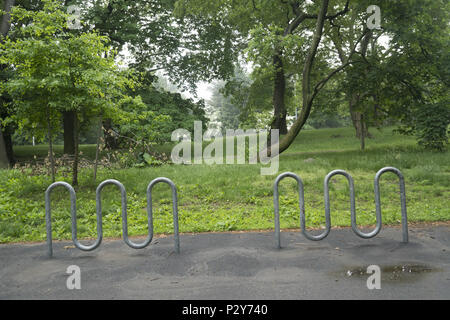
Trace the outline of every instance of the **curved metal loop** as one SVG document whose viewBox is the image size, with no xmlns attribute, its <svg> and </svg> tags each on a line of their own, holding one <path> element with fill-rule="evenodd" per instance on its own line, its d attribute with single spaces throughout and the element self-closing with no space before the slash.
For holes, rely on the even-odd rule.
<svg viewBox="0 0 450 320">
<path fill-rule="evenodd" d="M 379 182 L 381 175 L 387 172 L 391 172 L 396 174 L 399 178 L 400 196 L 401 202 L 402 238 L 402 242 L 407 243 L 408 241 L 408 226 L 407 219 L 406 198 L 405 185 L 404 178 L 401 172 L 397 168 L 391 167 L 387 167 L 380 169 L 377 173 L 375 177 L 374 185 L 375 195 L 376 211 L 377 217 L 380 217 L 381 222 L 381 205 L 379 187 Z"/>
<path fill-rule="evenodd" d="M 334 170 L 328 174 L 325 178 L 324 183 L 325 207 L 326 212 L 329 214 L 330 210 L 329 189 L 329 181 L 333 176 L 338 175 L 342 175 L 346 177 L 349 183 L 350 199 L 351 223 L 352 229 L 356 235 L 362 238 L 368 239 L 374 237 L 380 232 L 381 228 L 381 216 L 377 212 L 376 219 L 376 226 L 374 230 L 368 233 L 364 233 L 358 229 L 356 220 L 355 197 L 354 184 L 352 176 L 344 170 Z"/>
<path fill-rule="evenodd" d="M 47 237 L 48 255 L 51 258 L 53 254 L 52 241 L 51 213 L 51 206 L 50 195 L 53 189 L 59 186 L 62 186 L 69 190 L 70 195 L 71 207 L 72 235 L 72 239 L 75 246 L 81 250 L 86 251 L 91 251 L 97 248 L 100 244 L 102 240 L 102 219 L 101 215 L 97 210 L 97 233 L 98 235 L 96 240 L 93 244 L 89 246 L 83 245 L 78 241 L 77 236 L 77 228 L 76 205 L 76 193 L 72 186 L 65 182 L 55 182 L 48 187 L 45 193 L 45 213 Z"/>
<path fill-rule="evenodd" d="M 274 197 L 274 208 L 275 230 L 275 235 L 277 246 L 277 248 L 281 248 L 280 222 L 279 211 L 279 195 L 278 186 L 280 181 L 286 177 L 290 177 L 294 178 L 297 182 L 299 190 L 299 198 L 300 216 L 304 218 L 304 200 L 303 183 L 300 177 L 298 177 L 295 173 L 289 172 L 281 174 L 276 178 L 274 185 L 274 189 L 273 193 Z"/>
<path fill-rule="evenodd" d="M 167 183 L 170 187 L 172 191 L 173 220 L 174 230 L 174 248 L 176 253 L 180 252 L 179 234 L 178 215 L 178 202 L 176 186 L 169 178 L 160 177 L 155 179 L 150 182 L 147 188 L 147 211 L 149 218 L 149 229 L 150 231 L 150 223 L 153 235 L 153 227 L 152 220 L 153 216 L 152 197 L 152 188 L 158 183 Z"/>
<path fill-rule="evenodd" d="M 106 185 L 111 184 L 116 185 L 119 189 L 121 193 L 121 197 L 122 227 L 123 239 L 126 244 L 130 247 L 134 249 L 141 249 L 146 247 L 151 242 L 153 235 L 152 220 L 150 216 L 148 216 L 148 221 L 149 235 L 143 243 L 135 243 L 130 240 L 128 236 L 127 208 L 127 201 L 126 192 L 125 188 L 122 183 L 118 181 L 113 179 L 103 181 L 97 188 L 96 193 L 97 212 L 101 214 L 102 210 L 101 201 L 101 192 Z"/>
<path fill-rule="evenodd" d="M 305 214 L 304 209 L 301 213 L 301 226 L 302 232 L 306 238 L 310 240 L 317 241 L 319 241 L 325 238 L 329 235 L 331 228 L 331 220 L 329 207 L 327 200 L 327 195 L 325 198 L 325 218 L 326 226 L 325 231 L 318 235 L 314 236 L 315 235 L 310 235 L 306 230 Z M 328 190 L 328 186 L 326 181 L 325 188 L 325 190 L 329 191 Z M 328 195 L 328 193 L 325 194 Z M 337 174 L 339 173 L 334 173 Z M 326 179 L 324 180 L 327 181 Z"/>
</svg>

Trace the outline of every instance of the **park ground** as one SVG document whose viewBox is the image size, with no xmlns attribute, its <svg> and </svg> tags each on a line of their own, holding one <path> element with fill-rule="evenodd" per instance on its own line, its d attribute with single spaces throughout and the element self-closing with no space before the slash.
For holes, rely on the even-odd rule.
<svg viewBox="0 0 450 320">
<path fill-rule="evenodd" d="M 366 149 L 362 152 L 351 128 L 308 130 L 302 131 L 292 146 L 280 156 L 279 173 L 290 171 L 300 176 L 304 182 L 306 219 L 307 227 L 320 228 L 324 225 L 323 180 L 327 173 L 336 169 L 344 169 L 353 176 L 355 184 L 357 221 L 359 226 L 370 226 L 375 224 L 375 211 L 373 182 L 376 172 L 383 167 L 390 166 L 398 168 L 405 176 L 408 219 L 410 223 L 445 221 L 450 221 L 450 151 L 441 153 L 425 151 L 417 145 L 414 138 L 396 134 L 393 127 L 372 130 L 373 138 L 366 141 Z M 179 198 L 179 218 L 180 232 L 214 232 L 244 230 L 273 230 L 273 184 L 276 176 L 261 176 L 260 171 L 261 165 L 176 165 L 167 164 L 157 167 L 114 169 L 101 167 L 94 182 L 92 168 L 81 168 L 77 193 L 78 238 L 96 238 L 95 191 L 98 184 L 105 179 L 118 179 L 127 189 L 128 215 L 128 231 L 131 236 L 141 236 L 147 234 L 146 189 L 150 181 L 157 177 L 168 177 L 176 184 Z M 44 193 L 52 179 L 46 174 L 36 175 L 29 169 L 0 170 L 0 243 L 10 243 L 28 241 L 46 241 L 45 225 Z M 104 237 L 119 238 L 122 232 L 120 194 L 115 186 L 106 186 L 102 195 Z M 381 179 L 381 194 L 383 225 L 398 225 L 400 221 L 400 209 L 398 177 L 387 172 Z M 52 192 L 52 208 L 53 238 L 61 240 L 71 239 L 70 203 L 67 191 L 61 188 Z M 332 226 L 350 226 L 348 184 L 344 177 L 334 177 L 330 187 L 331 211 Z M 159 184 L 153 189 L 154 217 L 154 230 L 156 234 L 170 234 L 173 230 L 170 190 L 167 185 Z M 299 216 L 297 188 L 293 179 L 285 179 L 280 185 L 280 206 L 281 228 L 286 229 L 299 227 Z M 44 157 L 47 151 L 46 146 L 19 146 L 14 150 L 17 157 L 21 162 Z M 95 153 L 95 145 L 80 146 L 84 157 L 93 159 Z M 70 183 L 70 176 L 60 172 L 56 178 Z M 171 145 L 159 148 L 170 154 Z M 61 146 L 56 146 L 57 155 L 61 153 Z"/>
</svg>

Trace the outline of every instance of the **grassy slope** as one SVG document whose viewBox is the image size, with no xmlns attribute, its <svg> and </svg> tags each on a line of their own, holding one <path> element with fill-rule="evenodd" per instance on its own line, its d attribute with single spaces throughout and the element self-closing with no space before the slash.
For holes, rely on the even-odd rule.
<svg viewBox="0 0 450 320">
<path fill-rule="evenodd" d="M 443 153 L 426 152 L 416 147 L 414 139 L 393 134 L 391 128 L 382 131 L 372 130 L 375 138 L 367 140 L 367 151 L 361 152 L 352 128 L 318 130 L 303 131 L 289 150 L 281 155 L 279 173 L 290 171 L 297 173 L 303 180 L 305 187 L 305 207 L 308 226 L 319 227 L 324 224 L 323 179 L 328 172 L 335 169 L 344 169 L 352 175 L 355 180 L 357 220 L 360 225 L 373 225 L 375 221 L 375 210 L 373 190 L 373 180 L 376 172 L 382 167 L 391 166 L 399 168 L 404 174 L 406 181 L 408 221 L 429 221 L 450 220 L 450 171 L 449 152 Z M 151 180 L 160 176 L 168 177 L 177 184 L 179 198 L 180 232 L 191 232 L 262 229 L 273 229 L 273 203 L 272 192 L 275 176 L 260 176 L 260 165 L 168 165 L 155 168 L 110 171 L 106 169 L 100 171 L 97 182 L 93 183 L 91 170 L 81 172 L 80 186 L 77 190 L 78 226 L 79 238 L 96 237 L 95 190 L 100 181 L 113 178 L 122 182 L 127 190 L 129 231 L 130 235 L 142 235 L 146 233 L 146 187 Z M 50 177 L 27 175 L 15 170 L 0 171 L 0 242 L 7 242 L 27 240 L 45 240 L 44 193 L 50 182 Z M 383 224 L 396 224 L 400 222 L 400 208 L 397 177 L 393 174 L 388 173 L 382 176 L 381 189 Z M 344 177 L 334 177 L 330 189 L 332 226 L 350 225 L 348 186 Z M 104 236 L 121 236 L 120 195 L 114 186 L 107 186 L 102 194 Z M 68 194 L 63 190 L 55 190 L 52 195 L 52 210 L 53 234 L 55 239 L 71 239 L 71 227 Z M 299 216 L 296 186 L 292 179 L 286 179 L 280 184 L 281 228 L 294 228 L 299 226 Z M 154 227 L 156 233 L 170 233 L 173 229 L 169 186 L 160 184 L 154 187 Z M 24 157 L 33 154 L 32 150 L 41 148 L 19 147 L 16 151 Z M 86 154 L 92 153 L 92 147 L 86 146 Z"/>
</svg>

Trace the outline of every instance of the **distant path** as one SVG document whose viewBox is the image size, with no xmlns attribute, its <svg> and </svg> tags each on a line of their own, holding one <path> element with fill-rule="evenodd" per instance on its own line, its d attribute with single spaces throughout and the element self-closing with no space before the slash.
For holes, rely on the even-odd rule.
<svg viewBox="0 0 450 320">
<path fill-rule="evenodd" d="M 273 232 L 252 232 L 189 234 L 181 235 L 181 251 L 179 255 L 173 253 L 173 236 L 157 238 L 147 249 L 135 250 L 128 248 L 122 240 L 105 240 L 99 248 L 91 253 L 71 248 L 72 242 L 54 242 L 54 259 L 46 258 L 46 243 L 0 245 L 0 299 L 241 299 L 450 299 L 450 224 L 444 223 L 423 225 L 415 224 L 410 227 L 410 244 L 401 244 L 401 230 L 397 227 L 384 227 L 378 236 L 370 240 L 359 239 L 349 228 L 333 229 L 327 238 L 319 242 L 311 242 L 298 232 L 282 232 L 282 250 L 276 250 Z M 366 285 L 367 277 L 366 268 L 370 265 L 379 265 L 381 269 L 381 290 L 369 290 Z M 81 290 L 67 290 L 66 285 L 68 265 L 78 265 L 81 270 Z"/>
</svg>

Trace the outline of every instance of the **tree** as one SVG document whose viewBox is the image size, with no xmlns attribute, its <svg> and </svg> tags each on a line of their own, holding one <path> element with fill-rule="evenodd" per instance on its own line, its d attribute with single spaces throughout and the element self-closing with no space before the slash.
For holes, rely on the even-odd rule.
<svg viewBox="0 0 450 320">
<path fill-rule="evenodd" d="M 4 124 L 0 122 L 0 168 L 6 168 L 14 162 L 12 148 L 11 136 Z M 3 40 L 7 35 L 10 29 L 11 24 L 10 21 L 10 12 L 15 3 L 15 0 L 3 0 L 1 8 L 3 9 L 2 16 L 1 15 L 0 35 L 1 37 L 0 42 L 3 42 Z M 3 103 L 3 97 L 1 97 L 0 102 L 0 119 L 4 117 L 4 108 L 2 107 Z M 0 65 L 0 71 L 3 76 L 5 67 Z"/>
<path fill-rule="evenodd" d="M 151 130 L 153 136 L 151 140 L 156 143 L 163 143 L 171 141 L 171 136 L 173 131 L 180 128 L 184 128 L 193 132 L 194 125 L 194 121 L 201 121 L 205 129 L 209 120 L 205 117 L 205 105 L 203 100 L 195 102 L 191 99 L 183 98 L 180 93 L 166 91 L 156 87 L 148 80 L 133 92 L 128 93 L 131 95 L 140 96 L 145 106 L 144 111 L 153 114 L 155 118 L 166 119 L 166 121 L 152 121 Z M 151 118 L 147 117 L 143 121 L 144 124 Z M 122 127 L 119 131 L 124 132 Z M 130 133 L 134 130 L 128 130 Z"/>
<path fill-rule="evenodd" d="M 298 73 L 298 66 L 307 57 L 302 53 L 307 51 L 306 39 L 310 38 L 309 33 L 314 30 L 315 21 L 319 18 L 317 14 L 319 6 L 303 1 L 282 1 L 248 0 L 234 1 L 228 0 L 216 1 L 212 4 L 203 0 L 178 0 L 177 5 L 187 11 L 200 16 L 210 15 L 219 16 L 236 30 L 244 41 L 249 60 L 253 62 L 257 74 L 263 78 L 270 77 L 273 86 L 272 95 L 273 117 L 271 128 L 280 130 L 281 135 L 287 133 L 287 127 L 286 118 L 287 114 L 286 97 L 289 78 Z M 342 6 L 336 7 L 336 13 L 323 17 L 332 20 L 348 11 L 348 1 Z"/>
<path fill-rule="evenodd" d="M 318 51 L 319 44 L 322 38 L 325 21 L 327 20 L 332 24 L 334 19 L 346 13 L 349 8 L 349 2 L 345 2 L 345 8 L 337 13 L 332 15 L 327 15 L 329 2 L 328 0 L 322 0 L 316 21 L 316 25 L 312 37 L 311 45 L 309 47 L 308 52 L 303 64 L 302 81 L 302 108 L 299 116 L 289 130 L 285 137 L 283 137 L 279 144 L 279 151 L 280 153 L 284 151 L 289 147 L 303 127 L 309 117 L 314 100 L 320 91 L 331 78 L 351 64 L 352 62 L 351 58 L 356 50 L 358 44 L 367 32 L 366 28 L 355 43 L 349 54 L 349 59 L 343 64 L 336 68 L 325 76 L 312 88 L 311 83 L 311 76 L 315 59 Z"/>
<path fill-rule="evenodd" d="M 448 40 L 448 4 L 442 1 L 416 0 L 414 1 L 383 1 L 379 4 L 382 10 L 384 24 L 381 30 L 369 30 L 366 25 L 367 14 L 357 5 L 349 6 L 347 1 L 345 5 L 351 16 L 360 17 L 356 28 L 346 22 L 347 15 L 331 15 L 334 19 L 326 19 L 330 16 L 326 12 L 329 1 L 323 1 L 311 45 L 303 65 L 302 81 L 302 109 L 299 117 L 294 123 L 287 134 L 280 142 L 280 152 L 286 150 L 301 130 L 309 116 L 314 103 L 324 86 L 341 71 L 345 71 L 348 96 L 356 100 L 351 103 L 361 115 L 368 114 L 372 119 L 384 117 L 396 118 L 401 120 L 411 132 L 415 132 L 423 145 L 441 150 L 447 138 L 447 129 L 450 117 L 450 111 L 448 105 L 448 63 L 449 59 Z M 350 45 L 340 52 L 343 46 L 336 42 L 337 54 L 343 58 L 340 65 L 330 62 L 332 70 L 312 85 L 314 67 L 317 71 L 316 55 L 320 50 L 318 45 L 323 37 L 327 42 L 339 26 L 343 26 L 343 32 L 352 28 L 358 32 L 346 36 Z M 386 49 L 378 40 L 385 33 L 390 41 Z M 367 119 L 359 118 L 361 132 L 365 132 Z M 365 134 L 361 134 L 361 145 L 363 149 Z M 361 2 L 362 7 L 371 2 Z M 325 43 L 322 50 L 328 50 Z"/>
<path fill-rule="evenodd" d="M 356 40 L 358 39 L 361 27 L 365 22 L 365 10 L 369 4 L 363 1 L 351 7 L 351 14 L 343 17 L 336 23 L 329 25 L 328 39 L 331 45 L 335 47 L 340 63 L 345 64 L 351 57 L 349 56 Z M 368 122 L 362 107 L 361 100 L 366 93 L 360 90 L 362 79 L 361 75 L 365 73 L 367 69 L 361 68 L 359 64 L 346 68 L 345 73 L 346 77 L 342 80 L 348 82 L 347 86 L 341 86 L 346 95 L 348 103 L 348 108 L 352 122 L 356 132 L 356 137 L 361 138 L 361 147 L 364 148 L 364 138 L 369 136 L 368 127 Z M 360 58 L 367 61 L 366 57 L 369 43 L 373 33 L 377 31 L 371 30 L 366 33 L 361 43 L 359 50 Z"/>
<path fill-rule="evenodd" d="M 225 122 L 230 124 L 224 128 L 233 128 L 236 124 L 241 128 L 256 128 L 265 129 L 269 127 L 273 124 L 273 80 L 269 74 L 260 74 L 256 71 L 250 73 L 241 66 L 236 64 L 234 76 L 223 84 L 218 91 L 218 100 L 216 103 L 219 109 L 219 113 Z M 294 86 L 295 82 L 291 81 L 286 81 L 285 95 L 284 100 L 287 111 L 293 111 Z M 226 99 L 222 104 L 221 99 Z"/>
<path fill-rule="evenodd" d="M 222 82 L 217 82 L 212 85 L 212 92 L 211 97 L 207 103 L 211 106 L 215 115 L 215 121 L 219 123 L 223 133 L 225 129 L 238 129 L 240 125 L 240 109 L 231 102 L 231 98 L 223 95 L 224 83 Z"/>
<path fill-rule="evenodd" d="M 72 184 L 78 185 L 78 143 L 79 125 L 83 120 L 103 114 L 116 119 L 126 118 L 126 114 L 117 107 L 123 99 L 129 99 L 124 92 L 134 86 L 137 79 L 132 72 L 120 70 L 115 64 L 114 59 L 106 54 L 112 50 L 106 45 L 108 39 L 93 32 L 85 32 L 78 35 L 70 32 L 67 28 L 68 15 L 63 11 L 60 3 L 55 0 L 43 0 L 43 10 L 32 11 L 17 7 L 12 10 L 12 19 L 30 22 L 17 31 L 21 35 L 14 41 L 8 37 L 2 45 L 3 53 L 0 59 L 0 63 L 13 66 L 14 76 L 1 88 L 11 96 L 13 101 L 14 115 L 9 119 L 15 121 L 21 130 L 31 130 L 41 139 L 48 135 L 50 157 L 53 162 L 52 137 L 58 130 L 62 112 L 71 111 L 75 114 L 74 140 L 75 150 Z M 143 102 L 136 98 L 131 101 L 138 104 Z M 52 172 L 54 180 L 54 170 Z"/>
<path fill-rule="evenodd" d="M 429 149 L 436 150 L 443 150 L 448 142 L 448 126 L 450 122 L 450 98 L 449 94 L 450 74 L 448 66 L 450 62 L 449 18 L 450 10 L 450 3 L 446 1 L 415 0 L 391 3 L 383 2 L 385 6 L 386 32 L 390 35 L 389 54 L 383 59 L 381 64 L 373 64 L 376 72 L 378 81 L 374 81 L 380 103 L 390 116 L 400 120 L 402 125 L 401 132 L 416 135 L 419 144 Z"/>
<path fill-rule="evenodd" d="M 101 34 L 109 37 L 114 48 L 119 54 L 125 47 L 129 56 L 129 66 L 141 72 L 148 72 L 152 73 L 159 71 L 182 89 L 195 92 L 196 84 L 200 81 L 209 81 L 216 78 L 225 79 L 233 73 L 233 62 L 236 58 L 238 52 L 235 45 L 236 37 L 229 26 L 222 23 L 220 17 L 204 17 L 200 19 L 186 15 L 180 18 L 173 15 L 175 0 L 135 0 L 131 6 L 127 0 L 74 0 L 69 3 L 81 7 L 81 17 L 84 30 L 95 29 Z M 114 125 L 111 119 L 105 118 L 104 123 L 106 144 L 114 148 L 115 139 L 107 134 Z"/>
<path fill-rule="evenodd" d="M 367 128 L 369 124 L 377 125 L 387 118 L 400 120 L 403 125 L 402 132 L 416 134 L 419 144 L 432 149 L 443 149 L 447 136 L 447 127 L 449 123 L 450 111 L 448 105 L 448 69 L 449 55 L 448 24 L 449 4 L 442 1 L 414 0 L 414 1 L 379 2 L 383 18 L 380 28 L 372 30 L 365 35 L 353 60 L 358 62 L 346 68 L 341 88 L 346 93 L 350 111 L 357 135 L 364 147 L 364 137 L 368 135 Z M 335 24 L 331 25 L 328 39 L 330 39 L 337 51 L 341 61 L 347 59 L 347 52 L 356 38 L 355 27 L 364 23 L 364 8 L 371 2 L 361 1 L 353 8 L 351 16 L 342 18 Z"/>
<path fill-rule="evenodd" d="M 327 14 L 328 6 L 328 1 L 321 2 L 321 5 L 312 4 L 302 1 L 282 1 L 246 0 L 236 1 L 226 0 L 211 2 L 200 0 L 178 0 L 177 4 L 178 8 L 183 8 L 183 12 L 187 11 L 198 16 L 219 16 L 235 30 L 245 41 L 247 57 L 252 61 L 256 71 L 263 79 L 269 75 L 273 83 L 272 100 L 274 115 L 271 127 L 280 129 L 280 133 L 287 133 L 286 117 L 287 113 L 286 102 L 286 91 L 288 79 L 299 72 L 299 64 L 303 65 L 303 80 L 307 80 L 304 85 L 308 88 L 312 64 L 316 57 L 317 49 L 322 34 L 324 20 L 331 21 L 348 12 L 349 0 L 344 3 L 340 2 L 333 8 L 334 13 Z M 321 28 L 316 28 L 318 22 Z M 309 55 L 303 53 L 309 51 Z M 313 42 L 312 46 L 307 44 Z M 323 16 L 319 14 L 325 12 Z"/>
<path fill-rule="evenodd" d="M 369 125 L 379 125 L 386 117 L 399 119 L 404 126 L 403 132 L 414 132 L 422 144 L 442 148 L 447 135 L 448 119 L 448 48 L 448 4 L 444 1 L 419 0 L 407 1 L 380 1 L 376 4 L 381 7 L 382 17 L 381 29 L 370 30 L 367 26 L 369 15 L 366 10 L 372 3 L 368 1 L 353 2 L 342 0 L 332 2 L 324 0 L 312 2 L 306 1 L 270 1 L 244 0 L 238 1 L 224 0 L 211 2 L 203 0 L 178 0 L 177 5 L 180 11 L 199 16 L 219 16 L 241 36 L 246 56 L 254 65 L 253 80 L 263 79 L 269 74 L 273 82 L 272 101 L 274 109 L 274 120 L 272 127 L 276 127 L 276 122 L 284 117 L 286 106 L 286 85 L 293 81 L 301 84 L 301 92 L 295 95 L 300 99 L 300 115 L 280 143 L 280 152 L 286 150 L 304 126 L 324 88 L 338 76 L 342 85 L 334 85 L 332 90 L 345 92 L 351 118 L 363 149 Z M 389 39 L 387 46 L 381 41 L 382 37 Z M 337 92 L 332 97 L 342 98 Z M 323 106 L 316 105 L 323 110 Z"/>
</svg>

